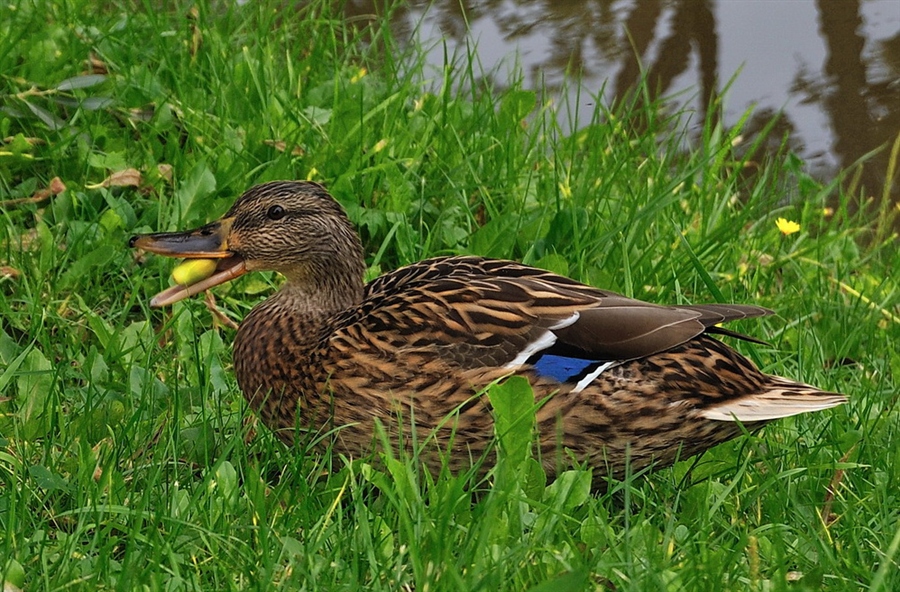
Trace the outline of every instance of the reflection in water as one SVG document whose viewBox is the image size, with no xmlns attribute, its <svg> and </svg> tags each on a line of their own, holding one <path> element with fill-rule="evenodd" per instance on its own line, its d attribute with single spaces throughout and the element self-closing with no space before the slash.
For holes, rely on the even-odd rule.
<svg viewBox="0 0 900 592">
<path fill-rule="evenodd" d="M 717 83 L 717 54 L 718 42 L 715 26 L 715 20 L 709 3 L 704 0 L 683 0 L 671 6 L 671 22 L 668 33 L 659 43 L 659 50 L 655 58 L 645 66 L 653 100 L 668 91 L 677 77 L 688 70 L 692 53 L 696 50 L 699 66 L 699 86 L 702 97 L 711 98 L 718 94 Z M 612 89 L 615 97 L 624 96 L 638 81 L 641 74 L 641 61 L 649 54 L 649 47 L 659 27 L 659 20 L 662 15 L 661 2 L 637 2 L 625 24 L 625 30 L 630 33 L 634 52 L 625 53 L 623 66 Z"/>
<path fill-rule="evenodd" d="M 412 1 L 392 15 L 392 25 L 397 38 L 415 40 L 429 49 L 429 61 L 437 68 L 443 67 L 445 41 L 450 54 L 473 46 L 483 67 L 498 83 L 507 79 L 515 65 L 522 68 L 527 86 L 565 93 L 570 112 L 584 111 L 598 93 L 607 104 L 626 97 L 645 71 L 653 98 L 693 90 L 695 109 L 703 111 L 727 85 L 728 108 L 722 116 L 727 124 L 734 121 L 749 107 L 756 106 L 750 129 L 763 127 L 774 112 L 782 115 L 774 134 L 789 132 L 791 146 L 803 155 L 816 175 L 829 178 L 873 150 L 882 149 L 865 164 L 862 180 L 868 195 L 879 196 L 885 186 L 890 147 L 900 132 L 900 4 L 894 0 L 807 0 L 800 2 L 761 2 L 754 0 L 437 0 L 432 2 Z M 351 0 L 347 5 L 348 16 L 374 14 L 378 3 L 371 0 Z M 890 191 L 894 201 L 900 202 L 900 181 L 895 180 Z M 578 86 L 564 84 L 571 73 L 577 76 Z"/>
<path fill-rule="evenodd" d="M 830 50 L 824 67 L 827 84 L 824 96 L 808 98 L 820 100 L 823 110 L 830 116 L 834 138 L 832 148 L 842 166 L 848 166 L 867 152 L 881 145 L 892 142 L 900 129 L 900 95 L 897 91 L 897 80 L 900 70 L 894 62 L 894 93 L 884 81 L 870 83 L 867 74 L 870 67 L 864 54 L 866 41 L 861 34 L 862 24 L 859 1 L 844 0 L 840 2 L 818 0 L 821 34 Z M 888 150 L 882 150 L 865 169 L 867 191 L 874 193 L 888 181 L 885 175 L 890 154 Z M 898 190 L 896 184 L 892 192 L 897 202 Z M 900 32 L 894 41 L 900 40 Z"/>
</svg>

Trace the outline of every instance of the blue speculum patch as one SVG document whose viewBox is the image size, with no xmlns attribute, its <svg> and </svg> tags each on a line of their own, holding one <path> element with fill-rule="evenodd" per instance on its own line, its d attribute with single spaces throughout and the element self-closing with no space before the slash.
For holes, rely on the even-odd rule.
<svg viewBox="0 0 900 592">
<path fill-rule="evenodd" d="M 540 376 L 551 377 L 561 382 L 576 382 L 603 363 L 602 361 L 577 358 L 549 354 L 545 354 L 533 361 L 534 368 Z"/>
</svg>

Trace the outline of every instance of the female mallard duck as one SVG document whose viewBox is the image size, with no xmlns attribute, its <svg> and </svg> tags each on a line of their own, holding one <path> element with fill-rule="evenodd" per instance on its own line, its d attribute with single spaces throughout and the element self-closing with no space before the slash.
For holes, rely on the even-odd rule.
<svg viewBox="0 0 900 592">
<path fill-rule="evenodd" d="M 493 434 L 491 413 L 483 391 L 488 385 L 514 374 L 526 376 L 533 386 L 542 461 L 552 477 L 569 453 L 595 467 L 597 481 L 605 474 L 621 475 L 628 459 L 633 470 L 686 458 L 772 420 L 841 405 L 846 397 L 758 371 L 751 362 L 710 334 L 741 336 L 716 325 L 723 322 L 772 314 L 759 306 L 721 304 L 661 306 L 635 300 L 522 264 L 470 256 L 435 258 L 410 265 L 363 284 L 364 263 L 361 242 L 342 208 L 321 185 L 309 182 L 272 182 L 253 187 L 241 196 L 222 219 L 192 231 L 135 236 L 129 244 L 161 255 L 219 260 L 211 277 L 165 290 L 150 301 L 153 306 L 167 305 L 254 270 L 275 270 L 287 278 L 280 290 L 250 311 L 238 330 L 234 346 L 234 364 L 240 388 L 261 419 L 289 445 L 299 427 L 334 431 L 334 449 L 353 457 L 372 450 L 377 419 L 389 430 L 398 426 L 397 413 L 415 428 L 415 442 L 436 442 L 448 455 L 452 470 L 464 467 L 487 450 Z"/>
</svg>

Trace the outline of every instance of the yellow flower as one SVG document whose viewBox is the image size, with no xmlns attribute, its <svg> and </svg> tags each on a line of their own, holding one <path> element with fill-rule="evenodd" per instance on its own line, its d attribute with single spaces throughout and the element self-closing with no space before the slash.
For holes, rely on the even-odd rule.
<svg viewBox="0 0 900 592">
<path fill-rule="evenodd" d="M 801 227 L 798 223 L 788 220 L 784 218 L 778 218 L 775 223 L 780 232 L 785 235 L 789 235 L 799 231 Z"/>
<path fill-rule="evenodd" d="M 568 176 L 564 179 L 558 183 L 558 188 L 561 194 L 565 198 L 569 198 L 572 196 L 572 192 L 568 177 Z"/>
<path fill-rule="evenodd" d="M 363 67 L 359 69 L 357 73 L 352 76 L 350 81 L 354 84 L 358 82 L 367 74 L 367 69 Z"/>
<path fill-rule="evenodd" d="M 381 139 L 373 146 L 372 151 L 373 153 L 377 153 L 381 151 L 386 147 L 388 143 L 388 139 Z"/>
</svg>

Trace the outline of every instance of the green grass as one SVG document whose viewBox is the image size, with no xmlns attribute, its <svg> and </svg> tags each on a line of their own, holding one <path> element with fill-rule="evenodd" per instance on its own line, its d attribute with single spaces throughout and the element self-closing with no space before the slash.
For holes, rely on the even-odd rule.
<svg viewBox="0 0 900 592">
<path fill-rule="evenodd" d="M 39 590 L 872 590 L 900 589 L 900 251 L 880 188 L 822 186 L 788 153 L 764 156 L 739 128 L 723 129 L 658 105 L 630 102 L 583 118 L 575 134 L 559 129 L 553 103 L 511 81 L 503 92 L 489 88 L 475 61 L 464 56 L 441 71 L 428 71 L 417 48 L 402 48 L 379 19 L 354 29 L 341 21 L 339 12 L 317 1 L 306 7 L 272 2 L 183 4 L 164 10 L 115 2 L 96 8 L 84 0 L 7 2 L 0 6 L 0 577 Z M 714 449 L 699 458 L 590 494 L 587 470 L 571 470 L 551 485 L 533 472 L 519 430 L 501 443 L 502 464 L 487 480 L 474 476 L 420 474 L 414 459 L 348 459 L 285 448 L 261 426 L 253 426 L 230 368 L 233 330 L 221 327 L 197 298 L 168 310 L 149 310 L 148 297 L 166 285 L 173 262 L 126 249 L 131 233 L 199 225 L 224 211 L 252 183 L 278 178 L 309 178 L 325 182 L 360 227 L 372 275 L 427 256 L 460 252 L 514 258 L 652 302 L 752 301 L 779 311 L 777 316 L 737 327 L 772 343 L 771 347 L 736 344 L 764 369 L 850 395 L 850 405 L 832 411 L 777 422 L 760 432 Z M 219 306 L 237 321 L 280 281 L 272 275 L 259 275 L 216 290 Z M 97 187 L 110 173 L 132 168 L 142 173 L 139 187 Z M 59 176 L 68 190 L 37 203 L 27 199 Z M 774 221 L 781 216 L 800 223 L 799 233 L 783 236 Z M 105 65 L 105 78 L 85 78 L 88 58 Z M 854 206 L 874 195 L 874 207 Z"/>
</svg>

